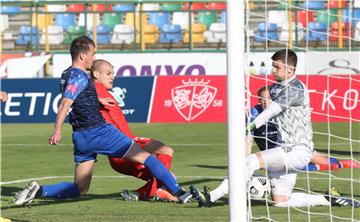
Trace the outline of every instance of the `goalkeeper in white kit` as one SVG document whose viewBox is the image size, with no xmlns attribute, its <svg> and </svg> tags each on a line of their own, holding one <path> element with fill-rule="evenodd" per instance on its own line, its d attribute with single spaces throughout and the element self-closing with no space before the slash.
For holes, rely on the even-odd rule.
<svg viewBox="0 0 360 222">
<path fill-rule="evenodd" d="M 349 198 L 341 197 L 335 190 L 330 190 L 328 194 L 322 195 L 293 192 L 296 181 L 297 173 L 309 164 L 314 154 L 313 135 L 310 114 L 309 92 L 304 84 L 296 78 L 295 72 L 297 61 L 297 55 L 290 48 L 277 51 L 272 57 L 273 63 L 272 73 L 276 81 L 270 88 L 270 95 L 273 102 L 250 123 L 247 127 L 248 131 L 258 128 L 267 123 L 270 119 L 276 123 L 278 132 L 278 140 L 279 146 L 252 154 L 246 157 L 246 165 L 247 169 L 245 180 L 249 181 L 254 172 L 259 169 L 266 169 L 271 182 L 271 189 L 272 197 L 275 206 L 282 207 L 301 207 L 321 205 L 326 206 L 335 205 L 340 206 L 345 205 L 360 207 L 360 203 Z M 215 201 L 228 193 L 228 181 L 226 178 L 217 189 L 209 192 L 206 188 L 203 194 L 194 186 L 191 187 L 191 191 L 198 201 L 200 206 L 210 207 Z"/>
</svg>

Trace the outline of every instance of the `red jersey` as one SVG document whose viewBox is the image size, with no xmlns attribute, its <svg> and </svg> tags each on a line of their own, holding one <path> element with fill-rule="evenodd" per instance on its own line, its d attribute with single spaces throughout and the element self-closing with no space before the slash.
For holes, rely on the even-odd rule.
<svg viewBox="0 0 360 222">
<path fill-rule="evenodd" d="M 136 136 L 131 132 L 125 117 L 122 112 L 121 108 L 119 107 L 117 103 L 115 103 L 114 106 L 101 106 L 100 111 L 107 123 L 111 124 L 118 129 L 127 136 L 132 139 Z M 94 83 L 98 97 L 103 98 L 110 98 L 115 100 L 113 101 L 117 101 L 114 98 L 108 91 L 103 84 L 99 83 Z"/>
</svg>

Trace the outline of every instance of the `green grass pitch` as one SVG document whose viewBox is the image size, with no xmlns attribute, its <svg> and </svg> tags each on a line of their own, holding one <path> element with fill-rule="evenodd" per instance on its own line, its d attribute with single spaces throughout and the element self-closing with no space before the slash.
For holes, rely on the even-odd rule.
<svg viewBox="0 0 360 222">
<path fill-rule="evenodd" d="M 99 156 L 95 167 L 93 180 L 88 194 L 80 199 L 56 200 L 49 199 L 35 200 L 30 206 L 14 206 L 8 203 L 15 192 L 23 188 L 29 178 L 36 178 L 40 184 L 50 184 L 65 181 L 71 181 L 74 169 L 71 140 L 71 130 L 68 124 L 64 124 L 62 144 L 55 146 L 51 146 L 46 143 L 53 130 L 53 124 L 2 124 L 1 141 L 1 215 L 14 221 L 34 221 L 38 222 L 61 221 L 132 221 L 136 222 L 149 221 L 180 221 L 229 221 L 227 197 L 222 199 L 212 208 L 198 208 L 196 202 L 184 205 L 172 203 L 146 202 L 127 202 L 119 199 L 119 192 L 125 189 L 136 189 L 145 183 L 132 177 L 126 177 L 118 174 L 111 169 L 105 157 Z M 136 135 L 156 138 L 165 142 L 175 149 L 175 156 L 172 167 L 173 171 L 177 176 L 180 183 L 186 188 L 192 183 L 200 187 L 206 185 L 214 188 L 227 174 L 227 128 L 225 124 L 130 124 Z M 331 125 L 325 124 L 314 124 L 314 142 L 317 149 L 325 153 L 330 146 L 332 155 L 341 158 L 350 158 L 351 152 L 354 159 L 360 160 L 360 124 L 331 123 Z M 260 218 L 260 221 L 269 221 L 264 217 L 269 217 L 276 221 L 346 221 L 341 218 L 352 218 L 356 221 L 360 221 L 360 210 L 352 211 L 351 207 L 320 207 L 289 209 L 280 209 L 269 205 L 268 210 L 265 203 L 255 203 L 252 207 L 254 218 Z M 360 200 L 360 169 L 341 169 L 332 173 L 331 185 L 336 186 L 340 193 L 351 196 L 351 190 L 356 199 Z M 309 184 L 306 179 L 308 174 L 299 173 L 296 188 L 305 189 L 310 186 L 311 190 L 318 193 L 323 193 L 329 188 L 329 171 L 319 171 L 309 174 Z M 328 128 L 332 137 L 328 136 Z"/>
</svg>

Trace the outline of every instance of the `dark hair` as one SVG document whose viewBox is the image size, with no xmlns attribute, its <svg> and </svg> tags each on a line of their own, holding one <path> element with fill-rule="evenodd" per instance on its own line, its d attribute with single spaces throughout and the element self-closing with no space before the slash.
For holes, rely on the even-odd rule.
<svg viewBox="0 0 360 222">
<path fill-rule="evenodd" d="M 257 92 L 258 98 L 261 99 L 261 93 L 270 89 L 269 88 L 268 86 L 264 86 L 264 87 L 259 88 Z"/>
<path fill-rule="evenodd" d="M 99 67 L 105 64 L 107 64 L 111 66 L 112 66 L 111 63 L 105 60 L 102 59 L 98 59 L 94 61 L 92 66 L 90 70 L 90 74 L 93 80 L 94 78 L 95 80 L 94 75 L 94 71 L 99 69 Z"/>
<path fill-rule="evenodd" d="M 272 57 L 271 58 L 273 61 L 280 60 L 285 64 L 293 66 L 295 68 L 296 68 L 297 62 L 297 56 L 295 52 L 290 49 L 283 49 L 274 53 Z"/>
<path fill-rule="evenodd" d="M 88 52 L 89 50 L 89 45 L 91 45 L 95 48 L 95 44 L 93 40 L 85 35 L 83 35 L 73 40 L 70 47 L 70 52 L 72 59 L 73 60 L 77 58 L 80 53 Z"/>
</svg>

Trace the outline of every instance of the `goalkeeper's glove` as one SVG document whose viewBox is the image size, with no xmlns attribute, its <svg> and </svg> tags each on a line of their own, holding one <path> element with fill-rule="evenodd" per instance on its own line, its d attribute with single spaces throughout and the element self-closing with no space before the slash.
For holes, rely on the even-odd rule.
<svg viewBox="0 0 360 222">
<path fill-rule="evenodd" d="M 253 122 L 252 122 L 248 124 L 246 128 L 246 132 L 247 134 L 255 129 L 256 129 L 256 124 Z"/>
</svg>

